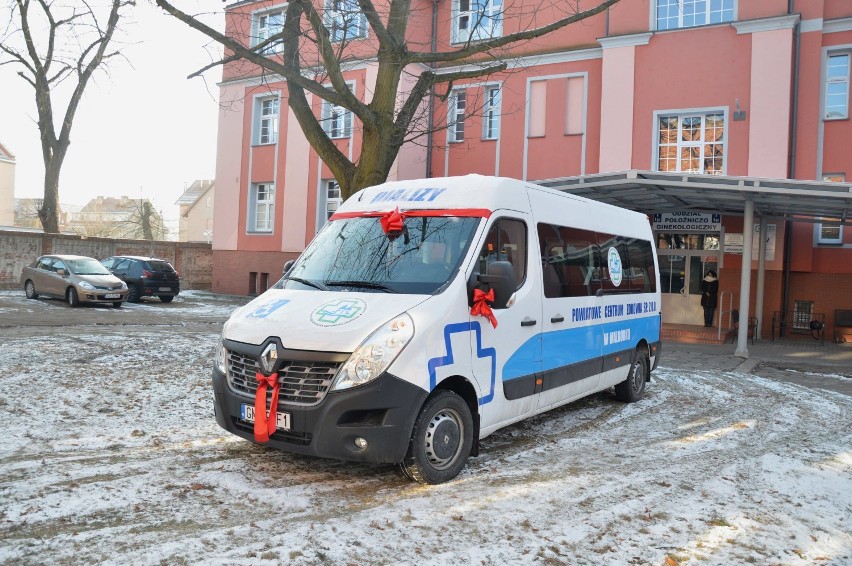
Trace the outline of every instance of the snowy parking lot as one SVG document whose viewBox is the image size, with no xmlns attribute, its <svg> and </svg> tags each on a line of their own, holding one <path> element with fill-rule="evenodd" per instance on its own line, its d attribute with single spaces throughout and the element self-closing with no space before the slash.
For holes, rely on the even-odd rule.
<svg viewBox="0 0 852 566">
<path fill-rule="evenodd" d="M 152 302 L 113 308 L 91 307 L 72 309 L 57 300 L 27 301 L 19 290 L 0 292 L 0 413 L 4 430 L 0 440 L 0 563 L 447 564 L 551 563 L 556 564 L 852 564 L 852 397 L 731 371 L 674 368 L 663 359 L 642 402 L 626 406 L 604 393 L 499 431 L 482 442 L 482 451 L 453 482 L 423 487 L 400 477 L 393 468 L 315 459 L 274 451 L 227 434 L 214 423 L 210 377 L 214 345 L 227 314 L 247 299 L 186 292 L 169 305 Z"/>
</svg>

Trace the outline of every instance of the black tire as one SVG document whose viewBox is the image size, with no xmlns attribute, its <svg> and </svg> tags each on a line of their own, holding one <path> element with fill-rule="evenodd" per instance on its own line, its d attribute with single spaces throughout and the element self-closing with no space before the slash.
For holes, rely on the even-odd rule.
<svg viewBox="0 0 852 566">
<path fill-rule="evenodd" d="M 78 307 L 80 304 L 79 296 L 75 288 L 69 287 L 66 294 L 67 301 L 70 307 Z"/>
<path fill-rule="evenodd" d="M 25 282 L 24 288 L 27 299 L 37 299 L 39 295 L 36 291 L 33 283 L 30 279 Z"/>
<path fill-rule="evenodd" d="M 425 402 L 415 422 L 407 455 L 400 466 L 404 474 L 416 482 L 426 484 L 438 484 L 451 480 L 457 476 L 465 465 L 473 444 L 473 420 L 470 409 L 460 396 L 450 391 L 442 390 L 437 392 Z"/>
<path fill-rule="evenodd" d="M 128 284 L 128 292 L 127 301 L 134 303 L 139 302 L 140 298 L 139 288 L 134 284 Z"/>
<path fill-rule="evenodd" d="M 159 299 L 164 303 L 169 303 L 173 301 L 174 297 L 175 296 L 161 295 L 160 294 Z"/>
<path fill-rule="evenodd" d="M 623 402 L 630 403 L 638 401 L 644 397 L 645 387 L 649 374 L 649 361 L 646 355 L 641 349 L 637 349 L 633 355 L 627 377 L 624 381 L 615 386 L 615 395 L 618 400 Z"/>
<path fill-rule="evenodd" d="M 122 301 L 117 301 L 113 302 L 113 308 L 121 308 L 122 304 Z"/>
</svg>

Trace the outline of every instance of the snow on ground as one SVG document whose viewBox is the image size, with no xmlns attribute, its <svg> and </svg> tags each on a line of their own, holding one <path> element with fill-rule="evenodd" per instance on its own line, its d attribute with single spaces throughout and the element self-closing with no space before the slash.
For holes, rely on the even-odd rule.
<svg viewBox="0 0 852 566">
<path fill-rule="evenodd" d="M 0 335 L 0 411 L 4 433 L 0 439 L 0 563 L 429 564 L 468 563 L 637 564 L 852 564 L 852 397 L 731 372 L 657 369 L 644 402 L 625 406 L 604 393 L 504 429 L 482 441 L 482 451 L 452 483 L 425 487 L 401 478 L 393 468 L 316 459 L 274 451 L 231 436 L 215 425 L 209 377 L 218 329 L 120 326 L 115 332 L 59 328 L 44 336 Z M 111 309 L 96 309 L 106 317 L 120 316 Z M 26 308 L 45 308 L 30 300 Z"/>
</svg>

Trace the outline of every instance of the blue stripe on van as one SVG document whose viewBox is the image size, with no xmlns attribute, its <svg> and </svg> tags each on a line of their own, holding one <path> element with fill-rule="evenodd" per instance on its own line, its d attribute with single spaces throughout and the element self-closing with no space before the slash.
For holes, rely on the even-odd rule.
<svg viewBox="0 0 852 566">
<path fill-rule="evenodd" d="M 505 381 L 530 375 L 539 371 L 547 371 L 591 359 L 626 350 L 631 350 L 642 338 L 650 343 L 660 341 L 660 316 L 651 316 L 538 334 L 528 340 L 516 351 L 512 354 L 503 367 L 502 378 Z M 542 354 L 542 364 L 540 368 L 536 359 L 540 343 Z"/>
</svg>

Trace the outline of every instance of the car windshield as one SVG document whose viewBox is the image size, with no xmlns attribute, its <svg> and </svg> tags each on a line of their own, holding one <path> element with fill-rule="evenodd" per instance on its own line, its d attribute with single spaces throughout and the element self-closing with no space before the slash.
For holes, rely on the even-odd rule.
<svg viewBox="0 0 852 566">
<path fill-rule="evenodd" d="M 108 275 L 111 273 L 101 263 L 96 260 L 89 258 L 84 258 L 82 259 L 73 259 L 65 260 L 66 265 L 71 272 L 77 275 Z"/>
<path fill-rule="evenodd" d="M 288 288 L 331 290 L 349 290 L 414 294 L 433 294 L 452 279 L 465 255 L 480 219 L 471 217 L 411 216 L 404 219 L 404 230 L 400 233 L 384 234 L 379 217 L 359 217 L 333 221 L 326 225 L 300 257 L 298 261 L 278 286 Z"/>
</svg>

